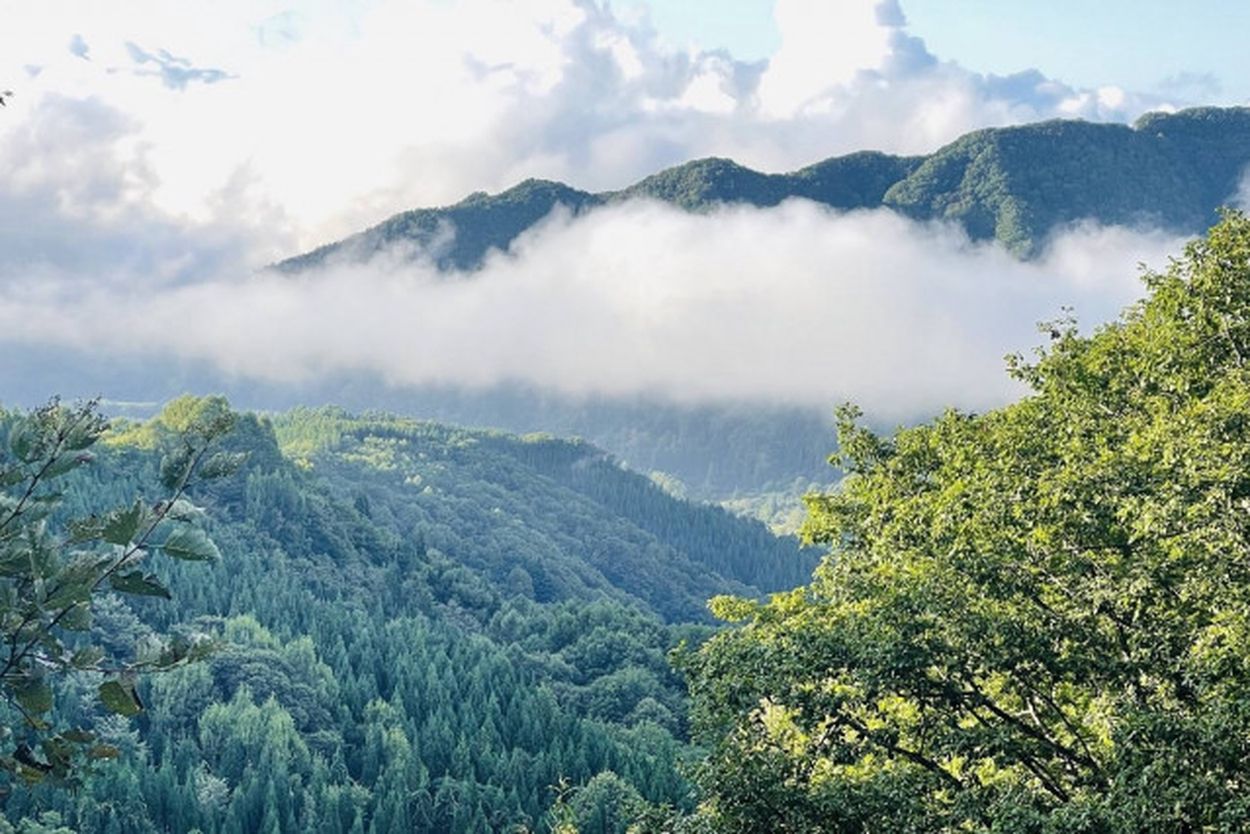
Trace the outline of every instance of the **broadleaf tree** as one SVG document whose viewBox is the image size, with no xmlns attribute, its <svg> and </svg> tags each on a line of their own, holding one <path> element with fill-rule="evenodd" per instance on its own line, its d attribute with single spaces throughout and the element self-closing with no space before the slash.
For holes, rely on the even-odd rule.
<svg viewBox="0 0 1250 834">
<path fill-rule="evenodd" d="M 841 412 L 840 461 L 847 475 L 838 491 L 810 498 L 806 537 L 831 549 L 809 585 L 762 602 L 725 598 L 714 601 L 716 613 L 738 624 L 686 656 L 698 733 L 709 752 L 696 774 L 704 793 L 701 816 L 717 830 L 739 832 L 991 831 L 1012 832 L 1242 831 L 1250 814 L 1250 287 L 1250 219 L 1232 211 L 1164 271 L 1145 274 L 1146 298 L 1087 337 L 1067 323 L 1045 328 L 1052 340 L 1033 360 L 1011 359 L 1010 370 L 1030 388 L 1022 400 L 980 415 L 949 411 L 928 424 L 881 437 L 862 427 L 853 407 Z"/>
<path fill-rule="evenodd" d="M 197 513 L 187 497 L 196 483 L 227 474 L 241 462 L 237 456 L 218 451 L 215 442 L 231 428 L 235 416 L 221 398 L 185 398 L 174 403 L 187 414 L 175 430 L 165 429 L 151 439 L 165 451 L 160 474 L 165 494 L 155 502 L 136 499 L 116 508 L 82 517 L 65 517 L 63 491 L 73 472 L 94 462 L 93 448 L 110 428 L 94 401 L 69 407 L 55 400 L 31 413 L 0 413 L 0 692 L 17 721 L 0 726 L 0 770 L 26 783 L 75 783 L 85 761 L 116 757 L 116 750 L 86 728 L 56 726 L 51 719 L 56 679 L 69 674 L 95 676 L 99 704 L 108 712 L 131 717 L 144 709 L 135 682 L 141 673 L 171 669 L 207 655 L 213 641 L 194 635 L 176 635 L 147 640 L 130 655 L 120 655 L 92 637 L 92 604 L 105 592 L 170 599 L 171 594 L 156 574 L 144 568 L 154 553 L 181 560 L 215 560 L 220 554 L 196 520 Z"/>
</svg>

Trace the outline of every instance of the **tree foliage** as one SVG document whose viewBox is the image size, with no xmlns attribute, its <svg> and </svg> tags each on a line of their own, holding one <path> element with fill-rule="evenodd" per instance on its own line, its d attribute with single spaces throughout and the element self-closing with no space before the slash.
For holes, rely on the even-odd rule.
<svg viewBox="0 0 1250 834">
<path fill-rule="evenodd" d="M 153 439 L 165 449 L 160 472 L 165 495 L 155 503 L 136 498 L 110 510 L 79 516 L 68 516 L 60 505 L 71 474 L 95 460 L 91 450 L 109 426 L 92 403 L 67 408 L 56 401 L 28 414 L 0 414 L 0 671 L 0 693 L 20 718 L 18 725 L 0 727 L 0 739 L 8 749 L 0 759 L 0 768 L 25 782 L 74 782 L 81 761 L 115 758 L 120 751 L 86 729 L 57 727 L 48 718 L 55 706 L 54 683 L 64 675 L 95 676 L 98 701 L 108 712 L 131 717 L 144 708 L 136 689 L 136 675 L 144 671 L 167 670 L 205 655 L 211 645 L 195 635 L 150 636 L 126 657 L 92 634 L 94 605 L 104 593 L 171 599 L 171 592 L 146 563 L 153 552 L 178 560 L 209 561 L 219 558 L 215 545 L 195 522 L 197 510 L 187 498 L 193 483 L 227 474 L 239 463 L 235 456 L 213 452 L 213 442 L 230 428 L 233 416 L 214 399 L 173 403 L 185 412 L 178 430 Z"/>
<path fill-rule="evenodd" d="M 1041 832 L 1241 831 L 1250 815 L 1250 366 L 1250 219 L 1232 212 L 1164 272 L 1146 274 L 1147 298 L 1088 338 L 1061 324 L 1035 360 L 1010 363 L 1032 392 L 1015 404 L 981 415 L 949 412 L 927 425 L 882 438 L 858 426 L 853 408 L 841 413 L 841 459 L 849 474 L 839 491 L 811 499 L 806 535 L 832 548 L 810 584 L 761 604 L 722 597 L 714 605 L 721 617 L 742 623 L 687 657 L 698 732 L 711 750 L 697 777 L 706 794 L 703 814 L 722 830 L 740 832 L 986 831 Z"/>
</svg>

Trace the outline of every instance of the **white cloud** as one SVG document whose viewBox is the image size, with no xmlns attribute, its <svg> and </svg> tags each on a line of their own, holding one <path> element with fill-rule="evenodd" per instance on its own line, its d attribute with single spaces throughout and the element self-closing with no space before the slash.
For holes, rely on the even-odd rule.
<svg viewBox="0 0 1250 834">
<path fill-rule="evenodd" d="M 951 228 L 916 225 L 884 212 L 839 217 L 806 203 L 693 217 L 648 204 L 597 211 L 582 223 L 553 218 L 471 280 L 448 281 L 424 267 L 363 267 L 296 280 L 252 272 L 252 267 L 352 231 L 405 207 L 451 202 L 476 189 L 498 189 L 540 175 L 595 189 L 620 187 L 665 165 L 707 155 L 727 156 L 764 170 L 784 170 L 862 147 L 924 153 L 974 127 L 1063 115 L 1123 120 L 1152 102 L 1114 89 L 1076 90 L 1033 70 L 1006 77 L 982 75 L 931 55 L 892 2 L 780 3 L 783 45 L 771 62 L 743 63 L 724 53 L 668 48 L 642 17 L 623 19 L 587 0 L 366 0 L 354 4 L 249 0 L 174 5 L 158 0 L 103 5 L 49 0 L 12 14 L 0 36 L 0 73 L 18 92 L 0 116 L 0 330 L 7 356 L 19 362 L 60 345 L 101 357 L 172 357 L 200 361 L 248 378 L 290 380 L 338 371 L 376 373 L 396 384 L 524 382 L 568 392 L 817 403 L 852 397 L 883 413 L 910 414 L 949 402 L 978 407 L 1009 396 L 1000 356 L 1030 344 L 1033 323 L 1072 303 L 1089 322 L 1104 319 L 1135 294 L 1134 265 L 1175 249 L 1175 241 L 1119 230 L 1082 230 L 1065 235 L 1037 262 L 1021 264 L 997 248 L 971 245 Z"/>
<path fill-rule="evenodd" d="M 936 58 L 908 31 L 896 0 L 778 1 L 782 47 L 768 64 L 736 62 L 730 55 L 669 47 L 642 17 L 621 18 L 590 0 L 371 0 L 350 4 L 315 2 L 291 6 L 282 0 L 231 0 L 173 5 L 159 0 L 106 4 L 50 0 L 15 10 L 0 33 L 0 67 L 19 94 L 0 121 L 0 146 L 10 167 L 26 167 L 26 158 L 12 155 L 12 135 L 51 98 L 96 103 L 131 125 L 115 155 L 132 161 L 123 177 L 142 180 L 147 207 L 181 223 L 213 224 L 224 214 L 272 220 L 256 227 L 256 251 L 295 250 L 349 233 L 404 208 L 449 203 L 476 189 L 498 190 L 529 176 L 558 178 L 586 188 L 617 188 L 666 165 L 709 154 L 770 170 L 790 169 L 842 152 L 871 148 L 907 153 L 926 152 L 972 128 L 1063 115 L 1124 120 L 1159 102 L 1112 89 L 1076 90 L 1033 71 L 1007 77 L 984 76 Z"/>
<path fill-rule="evenodd" d="M 888 8 L 894 6 L 893 0 L 853 0 L 849 2 L 811 2 L 807 0 L 776 0 L 775 16 L 782 40 L 781 50 L 772 58 L 761 80 L 758 93 L 761 108 L 766 115 L 791 118 L 809 108 L 819 112 L 830 106 L 830 100 L 820 100 L 832 87 L 849 84 L 862 72 L 881 69 L 893 51 L 892 40 L 900 21 L 887 15 Z"/>
<path fill-rule="evenodd" d="M 1250 212 L 1250 166 L 1243 174 L 1239 188 L 1237 192 L 1230 201 L 1233 206 L 1247 212 Z"/>
<path fill-rule="evenodd" d="M 1138 294 L 1135 264 L 1143 259 L 1158 263 L 1180 243 L 1159 235 L 1087 227 L 1064 234 L 1038 262 L 1021 263 L 996 246 L 973 245 L 952 226 L 917 224 L 885 211 L 841 215 L 795 200 L 775 209 L 731 208 L 708 215 L 690 215 L 662 205 L 634 203 L 596 211 L 574 222 L 558 214 L 519 240 L 512 255 L 498 255 L 473 277 L 442 276 L 427 266 L 378 262 L 300 276 L 221 277 L 189 285 L 156 287 L 140 296 L 114 286 L 85 287 L 81 280 L 48 278 L 40 288 L 15 288 L 0 298 L 0 329 L 15 354 L 25 345 L 66 346 L 119 357 L 168 357 L 204 362 L 243 378 L 299 383 L 338 373 L 380 376 L 394 385 L 527 383 L 570 394 L 653 395 L 680 401 L 746 401 L 826 406 L 848 397 L 864 404 L 874 416 L 903 419 L 953 404 L 982 409 L 1016 393 L 1003 371 L 1002 356 L 1036 342 L 1035 323 L 1072 304 L 1085 321 L 1103 321 Z"/>
<path fill-rule="evenodd" d="M 139 293 L 156 284 L 198 279 L 228 270 L 245 271 L 250 264 L 282 252 L 285 219 L 280 211 L 259 197 L 238 198 L 252 187 L 244 168 L 207 197 L 204 222 L 193 223 L 159 210 L 153 198 L 161 182 L 137 120 L 95 98 L 79 99 L 50 94 L 24 106 L 19 119 L 6 131 L 0 149 L 7 159 L 22 159 L 22 164 L 0 168 L 0 293 L 41 287 L 49 275 L 91 286 L 113 283 Z M 240 205 L 250 206 L 253 213 L 239 214 Z M 267 228 L 264 236 L 255 233 L 258 226 Z"/>
</svg>

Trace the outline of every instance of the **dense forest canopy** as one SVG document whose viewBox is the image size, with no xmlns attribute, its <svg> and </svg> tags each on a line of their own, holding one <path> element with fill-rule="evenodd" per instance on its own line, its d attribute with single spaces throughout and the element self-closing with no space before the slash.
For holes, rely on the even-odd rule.
<svg viewBox="0 0 1250 834">
<path fill-rule="evenodd" d="M 62 635 L 68 644 L 90 640 L 124 663 L 141 661 L 164 634 L 194 634 L 217 650 L 184 668 L 133 677 L 132 720 L 116 714 L 98 697 L 102 676 L 90 668 L 47 677 L 55 694 L 43 715 L 49 726 L 86 734 L 108 760 L 75 774 L 78 790 L 64 790 L 65 779 L 6 780 L 3 816 L 23 830 L 262 832 L 462 832 L 545 829 L 561 783 L 577 789 L 567 805 L 574 821 L 609 820 L 614 831 L 646 803 L 690 809 L 693 798 L 680 763 L 690 757 L 685 687 L 666 654 L 682 640 L 697 645 L 713 631 L 703 602 L 717 592 L 761 594 L 801 582 L 816 563 L 810 552 L 724 510 L 681 501 L 586 443 L 473 431 L 377 414 L 356 417 L 340 409 L 304 409 L 271 417 L 231 414 L 232 430 L 217 440 L 220 454 L 243 460 L 237 473 L 199 485 L 185 509 L 211 536 L 223 558 L 216 565 L 153 559 L 140 578 L 169 594 L 103 595 L 94 603 L 88 631 Z M 116 421 L 64 475 L 58 519 L 90 517 L 116 506 L 159 507 L 167 442 L 196 425 L 194 415 L 225 408 L 217 398 L 181 398 L 147 422 Z M 6 413 L 5 437 L 31 415 Z M 6 707 L 4 725 L 21 726 L 19 711 Z M 29 761 L 46 766 L 48 751 L 33 747 Z"/>
<path fill-rule="evenodd" d="M 716 636 L 685 660 L 694 699 L 696 734 L 711 750 L 697 772 L 704 823 L 724 832 L 1008 831 L 1047 832 L 1244 831 L 1250 805 L 1250 367 L 1250 219 L 1232 212 L 1164 272 L 1145 275 L 1147 298 L 1087 338 L 1064 322 L 1049 326 L 1052 342 L 1031 362 L 1018 357 L 1011 370 L 1032 388 L 1023 401 L 982 415 L 950 412 L 929 424 L 883 438 L 856 425 L 854 409 L 843 413 L 840 456 L 849 473 L 838 492 L 810 498 L 806 537 L 832 548 L 810 583 L 765 603 L 721 597 L 714 609 L 740 625 Z"/>
</svg>

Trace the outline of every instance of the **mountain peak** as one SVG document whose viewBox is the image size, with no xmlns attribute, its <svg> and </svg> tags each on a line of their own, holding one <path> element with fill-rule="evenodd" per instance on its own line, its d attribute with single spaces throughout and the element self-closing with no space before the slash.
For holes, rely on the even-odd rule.
<svg viewBox="0 0 1250 834">
<path fill-rule="evenodd" d="M 960 224 L 974 240 L 997 240 L 1021 258 L 1037 256 L 1053 232 L 1084 219 L 1110 225 L 1148 225 L 1184 233 L 1200 231 L 1215 220 L 1217 209 L 1235 194 L 1243 171 L 1250 162 L 1250 107 L 1204 108 L 1143 115 L 1133 126 L 1066 119 L 974 131 L 926 156 L 902 157 L 869 150 L 830 158 L 788 174 L 761 173 L 722 156 L 702 158 L 662 170 L 622 190 L 595 194 L 552 180 L 528 179 L 498 194 L 475 193 L 453 206 L 405 211 L 359 234 L 277 264 L 282 271 L 295 272 L 336 259 L 365 260 L 399 243 L 443 269 L 478 269 L 492 250 L 506 251 L 517 237 L 560 205 L 577 214 L 604 204 L 639 198 L 661 201 L 688 211 L 708 211 L 728 203 L 770 208 L 791 197 L 808 199 L 834 209 L 889 208 L 919 220 L 946 220 Z"/>
<path fill-rule="evenodd" d="M 706 210 L 718 204 L 743 202 L 755 205 L 774 205 L 786 196 L 783 177 L 765 174 L 747 168 L 727 158 L 709 157 L 672 167 L 650 176 L 614 195 L 614 199 L 649 198 L 664 201 L 688 210 Z"/>
</svg>

